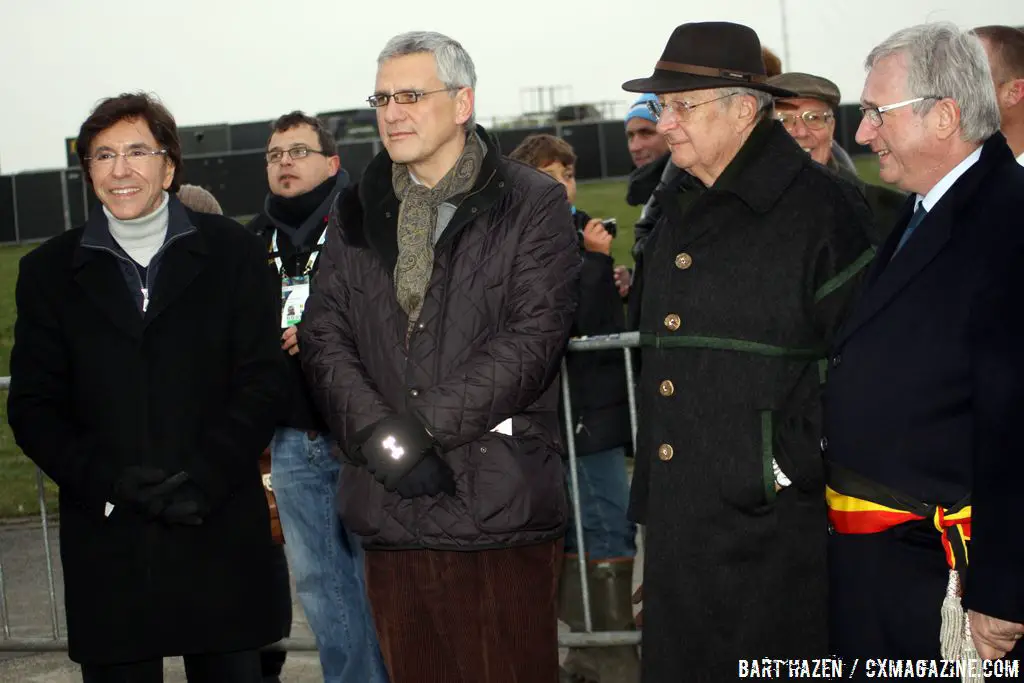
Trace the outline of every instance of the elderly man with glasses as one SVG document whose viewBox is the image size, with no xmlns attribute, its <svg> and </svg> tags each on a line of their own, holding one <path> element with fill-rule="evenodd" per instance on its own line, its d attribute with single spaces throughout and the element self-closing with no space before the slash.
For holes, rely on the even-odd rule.
<svg viewBox="0 0 1024 683">
<path fill-rule="evenodd" d="M 798 658 L 826 656 L 826 525 L 820 445 L 820 395 L 826 350 L 871 252 L 864 235 L 871 214 L 857 191 L 810 158 L 772 116 L 772 96 L 792 97 L 794 93 L 767 84 L 758 36 L 752 29 L 731 23 L 695 23 L 677 27 L 650 77 L 625 83 L 625 90 L 657 93 L 658 130 L 667 140 L 674 164 L 684 170 L 683 190 L 658 197 L 665 210 L 647 245 L 639 279 L 642 372 L 638 387 L 640 423 L 630 514 L 646 527 L 643 603 L 643 682 L 736 680 L 738 661 L 759 658 Z"/>
<path fill-rule="evenodd" d="M 825 404 L 825 453 L 828 476 L 831 644 L 839 655 L 923 660 L 1020 657 L 1019 639 L 1024 632 L 1024 531 L 1019 522 L 1024 461 L 1018 424 L 1024 414 L 1024 330 L 1019 308 L 1024 297 L 1024 236 L 1019 215 L 1024 176 L 1001 132 L 998 104 L 984 49 L 977 36 L 941 22 L 900 30 L 872 50 L 865 63 L 868 74 L 861 97 L 863 118 L 855 138 L 879 156 L 881 178 L 911 193 L 893 232 L 879 250 L 861 295 L 833 343 Z"/>
<path fill-rule="evenodd" d="M 841 100 L 839 88 L 832 81 L 815 75 L 797 72 L 788 72 L 769 78 L 769 84 L 792 91 L 797 97 L 775 98 L 775 117 L 813 159 L 829 168 L 857 186 L 871 208 L 874 219 L 867 236 L 872 245 L 880 245 L 888 235 L 900 214 L 906 194 L 888 187 L 866 183 L 860 179 L 850 158 L 834 139 L 836 116 Z"/>
<path fill-rule="evenodd" d="M 566 518 L 556 376 L 574 318 L 580 267 L 579 249 L 565 189 L 550 177 L 504 158 L 485 130 L 474 123 L 476 74 L 473 61 L 459 42 L 435 32 L 413 32 L 391 38 L 378 57 L 375 91 L 367 100 L 375 109 L 384 150 L 369 164 L 359 185 L 345 191 L 334 205 L 324 257 L 300 332 L 300 354 L 316 400 L 332 432 L 343 464 L 338 503 L 343 520 L 365 546 L 367 587 L 385 661 L 393 683 L 472 683 L 506 681 L 556 681 L 558 674 L 556 595 Z"/>
<path fill-rule="evenodd" d="M 341 168 L 334 138 L 317 119 L 296 110 L 275 120 L 267 143 L 266 168 L 269 190 L 262 213 L 247 225 L 262 239 L 267 253 L 268 278 L 274 283 L 275 303 L 280 315 L 280 345 L 290 368 L 286 409 L 278 418 L 271 448 L 271 483 L 277 503 L 289 565 L 295 580 L 297 593 L 316 640 L 325 683 L 376 683 L 387 681 L 365 592 L 362 552 L 358 541 L 351 537 L 334 511 L 341 466 L 331 455 L 332 440 L 324 418 L 315 406 L 299 362 L 298 335 L 312 280 L 322 262 L 320 256 L 327 237 L 328 212 L 337 196 L 349 183 L 349 175 Z"/>
</svg>

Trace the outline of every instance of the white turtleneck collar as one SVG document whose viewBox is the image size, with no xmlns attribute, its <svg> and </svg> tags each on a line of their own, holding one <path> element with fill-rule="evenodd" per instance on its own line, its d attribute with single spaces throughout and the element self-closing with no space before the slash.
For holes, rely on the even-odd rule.
<svg viewBox="0 0 1024 683">
<path fill-rule="evenodd" d="M 165 191 L 160 205 L 154 212 L 142 217 L 123 221 L 112 215 L 105 206 L 103 210 L 107 218 L 110 234 L 118 244 L 136 263 L 147 268 L 152 258 L 164 243 L 167 233 L 169 217 L 169 194 Z"/>
</svg>

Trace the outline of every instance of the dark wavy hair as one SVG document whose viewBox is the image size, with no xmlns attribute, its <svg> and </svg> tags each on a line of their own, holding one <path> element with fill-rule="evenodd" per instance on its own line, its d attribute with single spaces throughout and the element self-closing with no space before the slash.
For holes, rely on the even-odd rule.
<svg viewBox="0 0 1024 683">
<path fill-rule="evenodd" d="M 166 107 L 153 96 L 140 92 L 138 93 L 126 93 L 102 100 L 82 125 L 76 141 L 76 151 L 88 182 L 93 183 L 86 158 L 90 155 L 90 149 L 96 136 L 121 121 L 130 120 L 144 120 L 160 147 L 166 150 L 166 157 L 174 166 L 174 175 L 168 191 L 173 194 L 179 190 L 183 176 L 182 149 L 175 120 Z"/>
</svg>

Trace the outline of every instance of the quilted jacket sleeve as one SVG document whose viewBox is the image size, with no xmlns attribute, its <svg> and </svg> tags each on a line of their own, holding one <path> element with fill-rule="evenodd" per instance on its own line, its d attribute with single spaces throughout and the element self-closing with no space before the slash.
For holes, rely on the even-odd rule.
<svg viewBox="0 0 1024 683">
<path fill-rule="evenodd" d="M 409 407 L 428 427 L 445 452 L 479 438 L 500 422 L 523 411 L 539 399 L 557 375 L 569 335 L 577 303 L 580 256 L 575 232 L 562 187 L 556 186 L 545 192 L 525 221 L 512 268 L 507 307 L 509 314 L 503 329 L 482 344 L 449 377 L 410 400 Z"/>
<path fill-rule="evenodd" d="M 346 258 L 351 249 L 344 242 L 336 210 L 332 211 L 325 248 L 304 314 L 300 332 L 300 354 L 314 402 L 321 411 L 334 437 L 346 452 L 351 452 L 353 436 L 362 429 L 393 413 L 369 376 L 359 356 L 353 323 L 349 315 L 349 284 L 347 280 L 351 270 Z"/>
</svg>

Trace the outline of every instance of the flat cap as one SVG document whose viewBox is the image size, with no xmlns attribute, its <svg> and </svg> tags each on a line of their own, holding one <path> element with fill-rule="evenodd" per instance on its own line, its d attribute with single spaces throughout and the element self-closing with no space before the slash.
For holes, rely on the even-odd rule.
<svg viewBox="0 0 1024 683">
<path fill-rule="evenodd" d="M 805 73 L 795 72 L 788 72 L 769 78 L 767 82 L 773 86 L 794 92 L 797 97 L 816 99 L 825 102 L 833 109 L 838 109 L 841 99 L 840 90 L 835 83 L 825 78 Z"/>
</svg>

